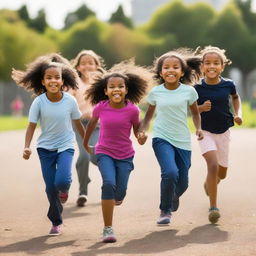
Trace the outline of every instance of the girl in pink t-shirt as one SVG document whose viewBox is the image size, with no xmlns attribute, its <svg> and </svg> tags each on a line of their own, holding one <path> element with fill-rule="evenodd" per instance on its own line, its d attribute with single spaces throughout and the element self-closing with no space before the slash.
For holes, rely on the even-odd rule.
<svg viewBox="0 0 256 256">
<path fill-rule="evenodd" d="M 109 72 L 97 78 L 94 84 L 86 91 L 86 98 L 89 99 L 92 105 L 96 105 L 93 110 L 92 117 L 87 125 L 86 132 L 84 139 L 84 147 L 91 154 L 95 153 L 93 147 L 89 146 L 89 139 L 99 120 L 100 120 L 100 133 L 98 143 L 96 144 L 95 151 L 97 158 L 97 164 L 101 174 L 103 182 L 102 187 L 102 209 L 104 222 L 103 237 L 103 242 L 117 242 L 112 228 L 112 224 L 114 205 L 120 205 L 126 194 L 127 185 L 130 173 L 133 169 L 133 163 L 134 151 L 130 137 L 132 128 L 136 138 L 139 125 L 139 109 L 135 104 L 139 102 L 146 93 L 148 82 L 152 75 L 144 68 L 136 66 L 131 63 L 121 63 L 112 68 Z M 139 141 L 140 144 L 145 144 L 145 141 Z"/>
</svg>

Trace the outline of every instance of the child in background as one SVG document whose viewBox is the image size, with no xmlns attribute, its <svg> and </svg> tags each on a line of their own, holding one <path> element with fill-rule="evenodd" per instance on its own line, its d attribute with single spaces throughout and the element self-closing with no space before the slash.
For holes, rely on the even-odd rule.
<svg viewBox="0 0 256 256">
<path fill-rule="evenodd" d="M 230 132 L 229 128 L 234 125 L 234 122 L 241 126 L 242 120 L 241 102 L 235 86 L 232 80 L 221 77 L 221 73 L 224 71 L 225 65 L 232 63 L 227 58 L 224 50 L 217 47 L 208 46 L 200 51 L 200 53 L 202 60 L 202 71 L 204 75 L 204 79 L 200 83 L 195 86 L 195 88 L 199 96 L 198 102 L 199 110 L 201 114 L 204 139 L 199 142 L 202 154 L 206 161 L 208 171 L 206 180 L 204 184 L 205 192 L 209 197 L 210 203 L 209 214 L 208 218 L 211 223 L 216 223 L 220 217 L 219 209 L 217 207 L 217 184 L 226 177 L 228 162 L 229 145 L 230 137 Z M 231 95 L 232 104 L 234 111 L 234 117 L 230 111 L 229 99 Z"/>
<path fill-rule="evenodd" d="M 140 124 L 138 139 L 145 139 L 145 132 L 148 128 L 155 111 L 156 111 L 156 117 L 153 128 L 153 138 L 152 145 L 157 159 L 161 169 L 160 204 L 160 216 L 156 224 L 169 224 L 171 219 L 171 213 L 177 211 L 179 205 L 179 198 L 186 190 L 188 186 L 188 173 L 191 163 L 191 144 L 190 133 L 187 122 L 188 111 L 189 106 L 199 141 L 203 138 L 201 127 L 200 115 L 198 111 L 197 102 L 198 95 L 194 88 L 187 84 L 191 84 L 199 78 L 200 72 L 200 59 L 192 54 L 190 50 L 186 49 L 178 49 L 175 51 L 168 52 L 157 58 L 154 64 L 155 72 L 155 77 L 161 84 L 153 88 L 148 95 L 148 99 L 149 106 L 144 119 Z"/>
<path fill-rule="evenodd" d="M 114 206 L 122 204 L 126 192 L 129 176 L 134 167 L 133 165 L 134 151 L 130 137 L 132 128 L 136 137 L 139 126 L 139 109 L 135 104 L 139 103 L 146 92 L 147 86 L 147 78 L 150 79 L 151 75 L 146 69 L 131 64 L 125 63 L 116 66 L 109 72 L 98 78 L 88 90 L 86 94 L 92 105 L 98 104 L 94 107 L 92 117 L 87 126 L 84 141 L 84 145 L 86 149 L 90 154 L 94 154 L 94 149 L 89 144 L 90 137 L 99 119 L 100 121 L 100 134 L 98 143 L 96 144 L 95 151 L 97 158 L 97 164 L 103 180 L 102 191 L 102 209 L 104 222 L 103 237 L 103 242 L 115 242 L 116 238 L 113 231 L 112 224 Z M 141 139 L 139 144 L 144 144 L 145 140 Z"/>
<path fill-rule="evenodd" d="M 92 107 L 90 103 L 84 99 L 85 90 L 89 88 L 92 81 L 92 75 L 97 72 L 103 72 L 103 61 L 101 57 L 91 50 L 81 50 L 76 57 L 72 62 L 73 67 L 77 70 L 80 78 L 78 84 L 78 89 L 69 91 L 71 95 L 75 97 L 78 103 L 79 108 L 82 113 L 81 121 L 85 128 L 88 122 L 91 117 Z M 91 155 L 87 153 L 83 145 L 83 139 L 75 129 L 76 139 L 79 150 L 79 155 L 76 164 L 76 168 L 78 177 L 79 185 L 79 195 L 77 201 L 77 206 L 82 207 L 84 206 L 87 200 L 88 190 L 88 185 L 90 181 L 89 174 L 89 163 L 97 164 L 95 155 Z M 90 139 L 90 144 L 95 146 L 99 136 L 99 128 L 97 125 L 94 130 Z"/>
<path fill-rule="evenodd" d="M 29 159 L 32 152 L 30 146 L 37 123 L 40 122 L 41 130 L 41 134 L 37 141 L 37 150 L 39 157 L 43 176 L 46 187 L 46 192 L 50 206 L 48 212 L 48 217 L 52 223 L 52 226 L 49 235 L 59 235 L 62 222 L 62 215 L 63 207 L 61 203 L 65 203 L 68 198 L 68 193 L 71 183 L 71 169 L 74 152 L 74 133 L 72 127 L 71 121 L 73 121 L 81 136 L 84 136 L 84 129 L 80 121 L 81 113 L 74 97 L 63 91 L 70 88 L 75 89 L 77 86 L 77 75 L 75 70 L 70 66 L 60 63 L 48 61 L 51 60 L 66 61 L 63 57 L 57 54 L 52 55 L 42 56 L 37 59 L 28 66 L 25 72 L 13 70 L 12 76 L 16 83 L 26 90 L 31 91 L 37 96 L 34 100 L 30 108 L 29 115 L 29 124 L 26 132 L 24 149 L 23 154 L 23 159 Z"/>
</svg>

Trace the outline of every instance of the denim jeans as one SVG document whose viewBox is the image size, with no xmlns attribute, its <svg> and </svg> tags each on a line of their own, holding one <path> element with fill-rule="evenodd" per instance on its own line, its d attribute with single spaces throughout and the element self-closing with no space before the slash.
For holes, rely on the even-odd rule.
<svg viewBox="0 0 256 256">
<path fill-rule="evenodd" d="M 88 184 L 90 183 L 89 172 L 89 164 L 90 162 L 94 164 L 95 165 L 97 164 L 97 160 L 96 155 L 90 155 L 85 149 L 83 145 L 83 140 L 75 127 L 74 129 L 77 143 L 79 150 L 79 154 L 78 158 L 76 162 L 76 168 L 78 177 L 79 185 L 79 195 L 87 195 L 88 193 Z M 98 140 L 99 134 L 99 127 L 96 127 L 91 136 L 89 142 L 90 145 L 95 146 Z M 88 120 L 82 120 L 82 123 L 85 128 L 87 126 Z"/>
<path fill-rule="evenodd" d="M 172 210 L 172 202 L 175 196 L 179 197 L 185 192 L 188 187 L 188 172 L 191 165 L 191 151 L 178 148 L 174 146 L 165 140 L 160 138 L 153 138 L 152 143 L 153 148 L 157 159 L 161 169 L 161 183 L 160 187 L 161 191 L 160 200 L 160 209 L 167 212 Z"/>
<path fill-rule="evenodd" d="M 72 181 L 71 170 L 72 162 L 74 153 L 74 149 L 68 149 L 62 152 L 52 151 L 47 150 L 43 148 L 36 148 L 39 156 L 43 176 L 46 187 L 46 192 L 50 206 L 49 205 L 48 215 L 47 215 L 54 226 L 62 224 L 62 218 L 61 213 L 62 215 L 63 208 L 59 199 L 59 191 L 66 192 L 69 190 Z"/>
<path fill-rule="evenodd" d="M 115 159 L 107 155 L 103 154 L 97 154 L 97 159 L 98 167 L 100 171 L 102 178 L 103 182 L 102 187 L 102 197 L 101 195 L 102 200 L 109 200 L 113 199 L 118 201 L 123 200 L 126 194 L 127 186 L 129 178 L 130 172 L 134 169 L 133 161 L 133 157 L 125 159 Z"/>
</svg>

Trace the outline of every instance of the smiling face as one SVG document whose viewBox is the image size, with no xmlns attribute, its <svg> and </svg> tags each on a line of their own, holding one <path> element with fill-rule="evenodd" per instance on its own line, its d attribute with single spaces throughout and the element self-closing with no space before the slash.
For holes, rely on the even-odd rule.
<svg viewBox="0 0 256 256">
<path fill-rule="evenodd" d="M 220 75 L 223 71 L 224 67 L 223 62 L 221 58 L 218 54 L 214 53 L 206 53 L 203 59 L 202 66 L 202 71 L 204 74 L 206 83 L 215 84 L 219 82 L 219 79 Z"/>
<path fill-rule="evenodd" d="M 121 77 L 110 77 L 108 80 L 107 84 L 107 88 L 105 89 L 105 93 L 108 97 L 109 98 L 110 106 L 114 107 L 115 108 L 120 108 L 125 106 L 125 96 L 127 95 L 128 91 L 123 78 Z"/>
<path fill-rule="evenodd" d="M 167 57 L 163 62 L 162 68 L 160 74 L 160 76 L 164 79 L 166 87 L 177 87 L 179 84 L 180 79 L 184 74 L 181 63 L 179 59 L 175 57 Z"/>
<path fill-rule="evenodd" d="M 76 68 L 82 75 L 82 77 L 87 77 L 89 72 L 94 72 L 96 71 L 98 66 L 97 65 L 93 57 L 89 55 L 84 55 L 80 58 L 78 66 Z"/>
<path fill-rule="evenodd" d="M 61 94 L 61 88 L 63 84 L 62 73 L 61 68 L 57 67 L 51 67 L 47 69 L 46 68 L 42 81 L 43 86 L 45 86 L 47 93 L 47 95 L 56 95 Z"/>
</svg>

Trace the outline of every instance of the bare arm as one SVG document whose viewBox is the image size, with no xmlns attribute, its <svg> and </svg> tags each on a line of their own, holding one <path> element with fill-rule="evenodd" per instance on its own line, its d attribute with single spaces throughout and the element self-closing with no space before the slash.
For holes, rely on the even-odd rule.
<svg viewBox="0 0 256 256">
<path fill-rule="evenodd" d="M 146 142 L 147 138 L 147 134 L 146 136 L 145 131 L 147 131 L 150 125 L 150 121 L 152 120 L 155 110 L 156 106 L 152 105 L 149 105 L 146 113 L 144 118 L 140 124 L 138 131 L 137 136 L 136 135 L 139 144 L 143 145 Z"/>
<path fill-rule="evenodd" d="M 198 136 L 198 140 L 204 139 L 203 138 L 203 134 L 201 128 L 201 118 L 198 108 L 197 102 L 195 101 L 191 106 L 190 104 L 190 109 L 192 116 L 193 122 L 196 129 L 196 135 Z"/>
<path fill-rule="evenodd" d="M 85 132 L 83 144 L 85 148 L 88 153 L 92 154 L 94 153 L 92 148 L 90 147 L 88 143 L 89 143 L 89 140 L 97 124 L 98 120 L 98 118 L 94 117 L 92 117 L 89 121 L 86 127 L 86 131 Z"/>
<path fill-rule="evenodd" d="M 239 95 L 238 94 L 234 94 L 233 96 L 232 94 L 232 103 L 234 111 L 235 116 L 234 117 L 234 121 L 239 125 L 243 124 L 242 123 L 242 115 L 241 100 Z"/>
<path fill-rule="evenodd" d="M 73 122 L 77 130 L 82 138 L 84 138 L 85 132 L 84 126 L 82 124 L 80 119 L 76 120 L 73 120 Z"/>
<path fill-rule="evenodd" d="M 25 138 L 25 144 L 23 152 L 23 158 L 27 160 L 29 159 L 32 152 L 30 148 L 30 146 L 34 133 L 35 129 L 37 125 L 36 123 L 32 123 L 30 122 L 27 128 Z"/>
</svg>

